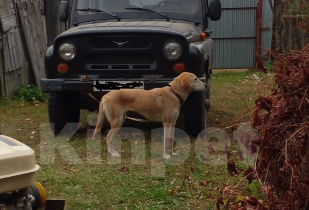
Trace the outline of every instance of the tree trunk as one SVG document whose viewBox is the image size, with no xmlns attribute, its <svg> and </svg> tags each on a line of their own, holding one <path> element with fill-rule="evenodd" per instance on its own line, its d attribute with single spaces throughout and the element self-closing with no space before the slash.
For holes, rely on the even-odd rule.
<svg viewBox="0 0 309 210">
<path fill-rule="evenodd" d="M 59 28 L 58 30 L 60 23 L 58 17 L 58 9 L 59 1 L 57 0 L 46 0 L 45 3 L 46 24 L 47 36 L 47 42 L 48 46 L 53 44 L 54 40 L 59 33 Z"/>
</svg>

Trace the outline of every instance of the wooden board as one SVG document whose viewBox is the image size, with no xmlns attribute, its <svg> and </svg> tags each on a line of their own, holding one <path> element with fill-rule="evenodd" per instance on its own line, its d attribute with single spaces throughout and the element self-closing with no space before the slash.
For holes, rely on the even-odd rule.
<svg viewBox="0 0 309 210">
<path fill-rule="evenodd" d="M 4 66 L 4 73 L 7 73 L 12 71 L 12 64 L 9 47 L 8 35 L 6 34 L 4 34 L 2 38 L 3 40 L 3 56 L 4 62 L 3 60 Z"/>
<path fill-rule="evenodd" d="M 1 30 L 2 32 L 6 32 L 11 29 L 17 26 L 18 25 L 17 22 L 15 14 L 14 16 L 10 16 L 3 19 L 1 19 Z"/>
<path fill-rule="evenodd" d="M 3 63 L 2 56 L 3 58 L 2 51 L 3 53 L 2 47 L 2 43 L 0 40 L 0 85 L 1 95 L 2 97 L 6 97 L 5 86 L 4 76 Z"/>
<path fill-rule="evenodd" d="M 2 32 L 6 32 L 15 27 L 18 26 L 18 22 L 17 20 L 16 13 L 13 0 L 0 0 L 0 29 Z"/>
<path fill-rule="evenodd" d="M 2 19 L 10 16 L 15 15 L 15 10 L 13 9 L 8 9 L 10 10 L 5 10 L 1 12 L 0 13 L 0 19 Z"/>
<path fill-rule="evenodd" d="M 45 5 L 46 9 L 46 13 L 47 35 L 47 43 L 48 45 L 52 45 L 56 36 L 60 34 L 59 27 L 60 21 L 59 23 L 58 14 L 58 1 L 46 1 Z"/>
<path fill-rule="evenodd" d="M 13 9 L 14 11 L 14 4 L 12 3 L 8 3 L 10 4 L 0 5 L 0 13 L 2 13 L 8 10 L 9 10 Z"/>
<path fill-rule="evenodd" d="M 4 69 L 0 69 L 0 73 L 1 91 L 3 97 L 10 97 L 14 90 L 18 88 L 23 84 L 28 84 L 29 80 L 29 66 L 26 61 L 24 52 L 20 36 L 19 28 L 14 28 L 9 31 L 3 35 L 2 40 L 3 55 L 0 55 L 2 60 L 0 63 L 3 63 Z"/>
<path fill-rule="evenodd" d="M 14 2 L 14 0 L 0 0 L 0 7 L 3 5 Z"/>
<path fill-rule="evenodd" d="M 0 0 L 0 33 L 2 37 L 0 40 L 0 94 L 4 97 L 10 97 L 14 90 L 18 89 L 23 84 L 28 84 L 33 83 L 33 75 L 31 71 L 30 65 L 25 55 L 27 51 L 28 46 L 32 47 L 36 50 L 30 49 L 35 58 L 29 62 L 35 67 L 40 66 L 39 71 L 44 73 L 43 75 L 39 75 L 39 77 L 44 77 L 45 75 L 43 66 L 43 62 L 46 45 L 44 40 L 46 40 L 46 34 L 45 29 L 42 29 L 44 24 L 42 18 L 42 7 L 36 6 L 38 0 Z M 30 35 L 33 39 L 26 40 L 27 46 L 23 44 L 21 36 L 25 33 L 19 23 L 17 15 L 17 6 L 15 6 L 15 1 L 23 2 L 23 10 L 25 11 L 29 10 L 33 14 L 28 15 L 30 18 L 24 21 L 28 23 L 28 29 L 27 33 L 33 33 Z M 42 30 L 43 38 L 39 37 Z M 24 20 L 24 17 L 20 18 Z"/>
<path fill-rule="evenodd" d="M 27 48 L 29 56 L 35 79 L 37 86 L 39 86 L 40 78 L 44 78 L 46 77 L 44 69 L 45 69 L 44 64 L 44 58 L 45 52 L 47 48 L 45 33 L 45 28 L 44 23 L 41 16 L 40 8 L 37 1 L 18 1 L 16 2 L 20 17 L 21 24 L 26 41 Z"/>
<path fill-rule="evenodd" d="M 8 97 L 12 96 L 13 92 L 20 87 L 21 83 L 20 70 L 16 70 L 5 74 L 5 83 L 6 93 L 6 97 Z"/>
<path fill-rule="evenodd" d="M 22 58 L 24 57 L 20 40 L 19 35 L 17 29 L 13 29 L 3 35 L 3 39 L 4 65 L 4 72 L 7 73 L 16 70 L 20 69 L 22 65 Z"/>
<path fill-rule="evenodd" d="M 3 50 L 4 68 L 4 72 L 2 72 L 1 90 L 4 97 L 8 97 L 12 95 L 13 91 L 20 87 L 21 83 L 21 71 L 22 69 L 20 68 L 21 64 L 17 62 L 16 57 L 18 52 L 17 51 L 12 49 L 12 46 L 17 46 L 16 34 L 16 30 L 12 29 L 14 30 L 9 32 L 3 35 Z"/>
</svg>

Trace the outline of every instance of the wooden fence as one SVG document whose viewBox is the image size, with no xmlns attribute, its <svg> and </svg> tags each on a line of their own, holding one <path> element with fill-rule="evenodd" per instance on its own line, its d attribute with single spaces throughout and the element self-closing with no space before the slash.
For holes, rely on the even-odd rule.
<svg viewBox="0 0 309 210">
<path fill-rule="evenodd" d="M 39 79 L 45 77 L 44 64 L 44 57 L 47 46 L 47 41 L 45 17 L 44 12 L 45 8 L 42 0 L 0 0 L 0 48 L 2 53 L 0 53 L 0 82 L 1 94 L 3 97 L 7 97 L 11 96 L 14 90 L 18 89 L 21 85 L 33 83 L 39 85 Z"/>
<path fill-rule="evenodd" d="M 25 38 L 26 45 L 35 80 L 37 85 L 39 85 L 39 79 L 45 77 L 44 64 L 44 57 L 47 46 L 46 30 L 45 17 L 43 11 L 44 6 L 40 6 L 41 2 L 37 1 L 28 1 L 18 0 L 16 3 L 18 11 L 20 17 L 20 21 Z"/>
<path fill-rule="evenodd" d="M 3 96 L 7 96 L 11 95 L 13 91 L 21 85 L 28 82 L 28 75 L 29 65 L 27 65 L 26 54 L 22 45 L 21 32 L 19 27 L 17 11 L 16 10 L 16 6 L 13 0 L 0 0 L 0 34 L 1 36 L 0 47 L 2 54 L 0 52 L 0 73 L 1 93 Z"/>
</svg>

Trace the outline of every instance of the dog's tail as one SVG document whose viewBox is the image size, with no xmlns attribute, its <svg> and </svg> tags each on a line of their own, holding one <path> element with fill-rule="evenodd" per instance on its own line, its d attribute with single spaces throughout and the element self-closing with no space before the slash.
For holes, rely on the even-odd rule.
<svg viewBox="0 0 309 210">
<path fill-rule="evenodd" d="M 104 118 L 103 102 L 103 101 L 102 99 L 99 105 L 99 111 L 97 121 L 96 127 L 93 134 L 92 138 L 94 139 L 97 134 L 101 129 L 103 124 Z"/>
</svg>

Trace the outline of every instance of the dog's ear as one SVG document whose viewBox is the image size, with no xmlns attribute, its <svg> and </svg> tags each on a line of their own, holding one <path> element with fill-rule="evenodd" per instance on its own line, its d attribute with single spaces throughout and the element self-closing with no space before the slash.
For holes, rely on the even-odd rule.
<svg viewBox="0 0 309 210">
<path fill-rule="evenodd" d="M 183 88 L 184 86 L 184 88 L 189 90 L 191 88 L 190 81 L 190 77 L 182 77 L 180 83 Z"/>
<path fill-rule="evenodd" d="M 184 73 L 181 74 L 175 78 L 174 77 L 174 81 L 184 88 L 188 90 L 191 89 L 190 80 L 191 79 L 189 75 Z"/>
</svg>

